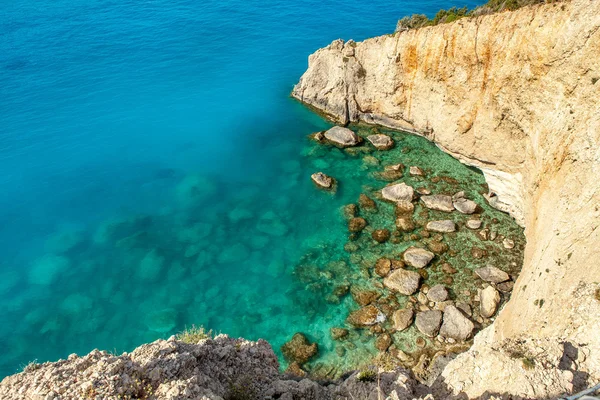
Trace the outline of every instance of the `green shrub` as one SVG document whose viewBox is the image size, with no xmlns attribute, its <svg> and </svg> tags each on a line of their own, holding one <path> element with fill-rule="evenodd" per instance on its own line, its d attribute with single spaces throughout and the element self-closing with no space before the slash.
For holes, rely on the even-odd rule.
<svg viewBox="0 0 600 400">
<path fill-rule="evenodd" d="M 206 331 L 203 326 L 197 327 L 193 324 L 191 328 L 187 328 L 183 331 L 175 335 L 177 341 L 178 340 L 190 344 L 197 344 L 201 340 L 211 338 L 213 334 L 212 330 Z"/>
<path fill-rule="evenodd" d="M 377 379 L 377 374 L 374 370 L 370 369 L 366 369 L 359 372 L 356 377 L 357 381 L 362 382 L 373 382 Z"/>
</svg>

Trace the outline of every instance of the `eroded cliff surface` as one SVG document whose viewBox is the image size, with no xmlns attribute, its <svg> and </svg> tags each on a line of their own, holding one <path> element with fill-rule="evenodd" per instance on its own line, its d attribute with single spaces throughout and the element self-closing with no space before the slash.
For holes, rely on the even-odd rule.
<svg viewBox="0 0 600 400">
<path fill-rule="evenodd" d="M 593 0 L 576 0 L 536 6 L 378 37 L 358 43 L 338 40 L 310 56 L 308 69 L 294 89 L 293 96 L 342 123 L 362 121 L 412 131 L 428 138 L 465 163 L 479 167 L 484 173 L 494 196 L 491 201 L 514 216 L 526 229 L 527 244 L 524 266 L 510 301 L 490 328 L 480 334 L 471 350 L 460 356 L 447 367 L 444 375 L 449 384 L 473 396 L 481 395 L 486 390 L 535 397 L 557 395 L 555 382 L 600 379 L 600 267 L 597 260 L 600 253 L 600 104 L 600 2 Z M 556 376 L 536 379 L 536 355 L 540 363 L 556 363 Z M 563 356 L 542 361 L 540 354 L 553 352 L 560 347 Z M 578 363 L 578 371 L 571 367 L 570 361 Z M 524 360 L 532 359 L 535 365 L 523 364 Z M 523 343 L 519 350 L 514 350 L 515 343 Z"/>
</svg>

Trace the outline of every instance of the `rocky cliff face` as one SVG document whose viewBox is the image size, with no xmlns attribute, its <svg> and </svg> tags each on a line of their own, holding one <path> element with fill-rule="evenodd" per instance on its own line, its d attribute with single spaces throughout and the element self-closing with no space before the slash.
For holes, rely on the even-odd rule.
<svg viewBox="0 0 600 400">
<path fill-rule="evenodd" d="M 358 43 L 338 40 L 310 56 L 308 69 L 294 89 L 293 96 L 341 123 L 367 122 L 410 131 L 423 135 L 460 160 L 483 170 L 490 187 L 492 204 L 509 212 L 526 228 L 527 245 L 524 266 L 510 301 L 492 326 L 480 334 L 471 350 L 450 363 L 444 374 L 451 387 L 476 397 L 486 391 L 536 397 L 557 395 L 557 388 L 575 384 L 577 380 L 600 381 L 600 268 L 597 261 L 600 254 L 600 107 L 600 2 L 595 0 L 574 0 L 531 7 L 378 37 Z M 556 373 L 540 378 L 542 364 L 553 367 Z"/>
</svg>

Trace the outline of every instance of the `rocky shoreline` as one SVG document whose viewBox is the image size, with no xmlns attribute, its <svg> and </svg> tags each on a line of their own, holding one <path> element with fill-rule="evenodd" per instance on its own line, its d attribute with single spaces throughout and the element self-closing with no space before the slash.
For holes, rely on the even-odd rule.
<svg viewBox="0 0 600 400">
<path fill-rule="evenodd" d="M 523 232 L 508 218 L 503 218 L 503 227 L 498 219 L 503 215 L 485 203 L 479 205 L 465 194 L 465 189 L 473 190 L 470 183 L 462 182 L 426 165 L 404 165 L 401 161 L 410 161 L 412 149 L 398 133 L 367 127 L 346 128 L 334 125 L 331 129 L 310 135 L 322 159 L 328 155 L 327 149 L 340 150 L 352 157 L 363 159 L 365 182 L 376 183 L 360 194 L 356 203 L 346 205 L 342 211 L 347 222 L 348 240 L 343 247 L 349 258 L 327 264 L 324 270 L 301 264 L 296 268 L 298 278 L 310 291 L 313 285 L 323 286 L 320 277 L 325 273 L 332 293 L 326 296 L 329 303 L 338 304 L 349 294 L 355 303 L 343 326 L 331 326 L 330 331 L 339 359 L 319 360 L 319 343 L 312 343 L 299 331 L 282 348 L 282 353 L 289 363 L 286 372 L 302 377 L 309 375 L 320 379 L 337 379 L 348 370 L 374 364 L 386 370 L 400 368 L 412 370 L 421 383 L 433 382 L 440 373 L 428 367 L 468 349 L 475 333 L 489 325 L 500 308 L 509 298 L 522 261 L 524 244 Z M 343 188 L 344 182 L 318 171 L 311 178 L 319 188 L 329 192 L 334 181 Z M 343 363 L 344 356 L 358 348 L 371 347 L 371 355 L 365 355 L 359 363 Z M 359 275 L 351 275 L 344 271 L 357 268 Z M 508 237 L 498 232 L 498 228 L 512 234 Z"/>
</svg>

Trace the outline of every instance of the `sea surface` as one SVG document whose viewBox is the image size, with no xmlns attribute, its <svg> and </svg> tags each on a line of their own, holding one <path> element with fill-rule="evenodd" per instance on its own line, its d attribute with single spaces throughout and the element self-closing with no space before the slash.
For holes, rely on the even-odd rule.
<svg viewBox="0 0 600 400">
<path fill-rule="evenodd" d="M 393 32 L 397 20 L 406 14 L 425 13 L 431 16 L 440 8 L 479 4 L 476 0 L 363 1 L 193 0 L 108 0 L 52 1 L 10 0 L 0 4 L 0 319 L 0 377 L 17 372 L 28 362 L 54 360 L 98 348 L 120 353 L 157 338 L 165 338 L 195 324 L 246 339 L 267 338 L 276 350 L 296 332 L 303 332 L 319 343 L 321 356 L 336 355 L 329 333 L 330 326 L 343 326 L 348 311 L 357 307 L 349 296 L 336 300 L 329 297 L 334 279 L 348 280 L 339 269 L 360 273 L 344 249 L 348 234 L 341 207 L 357 200 L 359 194 L 385 186 L 370 173 L 380 166 L 400 159 L 408 165 L 419 165 L 433 175 L 453 175 L 479 203 L 483 177 L 444 154 L 423 139 L 395 132 L 398 152 L 366 159 L 311 142 L 306 135 L 331 125 L 289 97 L 292 87 L 306 68 L 308 54 L 338 38 L 357 40 Z M 318 170 L 334 175 L 340 183 L 335 195 L 316 190 L 309 176 Z M 316 285 L 311 279 L 319 274 L 326 281 Z"/>
</svg>

